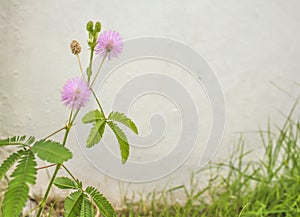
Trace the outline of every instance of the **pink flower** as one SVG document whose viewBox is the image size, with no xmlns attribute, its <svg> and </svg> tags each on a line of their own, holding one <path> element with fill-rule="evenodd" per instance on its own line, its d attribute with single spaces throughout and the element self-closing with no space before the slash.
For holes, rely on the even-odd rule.
<svg viewBox="0 0 300 217">
<path fill-rule="evenodd" d="M 84 78 L 77 77 L 69 79 L 63 87 L 62 94 L 61 98 L 63 103 L 68 107 L 71 108 L 79 109 L 87 104 L 91 92 L 87 82 L 86 82 L 82 79 Z"/>
<path fill-rule="evenodd" d="M 118 56 L 121 52 L 123 48 L 123 42 L 121 37 L 119 33 L 115 31 L 111 30 L 107 31 L 106 31 L 101 34 L 100 35 L 97 41 L 97 44 L 95 48 L 95 53 L 103 56 L 106 54 L 109 59 L 110 59 L 114 57 L 118 57 Z"/>
</svg>

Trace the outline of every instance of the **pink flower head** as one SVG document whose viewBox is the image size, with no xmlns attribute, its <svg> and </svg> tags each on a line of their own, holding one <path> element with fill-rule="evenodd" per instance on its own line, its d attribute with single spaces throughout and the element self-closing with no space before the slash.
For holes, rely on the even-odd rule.
<svg viewBox="0 0 300 217">
<path fill-rule="evenodd" d="M 71 108 L 79 109 L 87 104 L 91 92 L 87 82 L 86 82 L 82 79 L 84 78 L 77 77 L 69 79 L 63 87 L 62 94 L 61 98 L 63 103 L 68 107 Z"/>
<path fill-rule="evenodd" d="M 106 31 L 101 34 L 100 35 L 97 41 L 97 44 L 95 48 L 95 53 L 103 56 L 106 54 L 109 59 L 110 59 L 113 57 L 118 57 L 118 56 L 121 52 L 123 48 L 123 42 L 121 37 L 119 33 L 115 31 L 111 30 L 107 31 Z"/>
</svg>

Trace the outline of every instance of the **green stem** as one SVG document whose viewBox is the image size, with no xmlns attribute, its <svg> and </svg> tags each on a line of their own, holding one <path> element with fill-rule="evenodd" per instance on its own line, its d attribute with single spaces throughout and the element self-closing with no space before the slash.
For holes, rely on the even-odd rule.
<svg viewBox="0 0 300 217">
<path fill-rule="evenodd" d="M 92 72 L 92 65 L 93 59 L 94 49 L 95 48 L 91 47 L 90 60 L 89 64 L 89 68 L 90 74 L 88 74 L 88 83 L 90 83 L 90 80 Z"/>
<path fill-rule="evenodd" d="M 76 179 L 71 172 L 63 165 L 62 166 L 66 171 L 72 178 L 76 183 L 77 181 Z"/>
<path fill-rule="evenodd" d="M 77 56 L 78 63 L 80 68 L 80 71 L 83 77 L 84 77 L 83 72 L 82 65 L 80 59 L 79 54 L 75 55 Z"/>
<path fill-rule="evenodd" d="M 46 191 L 43 199 L 40 204 L 40 207 L 37 214 L 37 217 L 40 217 L 41 215 L 47 200 L 49 194 L 53 183 L 60 168 L 61 164 L 58 164 L 56 167 L 56 168 L 51 179 Z"/>
<path fill-rule="evenodd" d="M 66 129 L 66 126 L 65 126 L 61 128 L 52 133 L 44 138 L 44 140 L 48 139 L 49 138 L 63 130 Z"/>
<path fill-rule="evenodd" d="M 74 115 L 69 124 L 70 126 L 70 128 L 73 124 L 75 120 L 75 119 L 77 116 L 80 110 L 81 109 L 77 109 Z"/>
<path fill-rule="evenodd" d="M 45 169 L 51 167 L 55 166 L 57 164 L 49 164 L 51 165 L 41 166 L 43 167 L 38 167 L 37 170 Z"/>
<path fill-rule="evenodd" d="M 96 74 L 90 86 L 92 89 L 92 87 L 94 84 L 98 76 L 99 72 L 100 72 L 105 60 L 107 56 L 107 51 L 103 57 L 98 69 Z"/>
<path fill-rule="evenodd" d="M 52 186 L 55 179 L 59 170 L 62 165 L 63 164 L 57 164 L 55 170 L 49 183 L 46 191 L 42 200 L 40 204 L 40 207 L 36 216 L 39 217 L 40 217 L 42 213 L 48 197 Z M 75 113 L 72 119 L 72 116 L 73 110 L 71 111 L 68 123 L 66 127 L 64 128 L 66 129 L 65 134 L 64 136 L 62 145 L 65 146 L 67 141 L 68 136 L 70 132 L 73 122 L 75 119 L 79 111 L 79 108 Z"/>
<path fill-rule="evenodd" d="M 91 91 L 100 109 L 102 114 L 103 114 L 104 118 L 106 119 L 103 109 L 98 98 L 97 97 L 97 96 L 92 88 L 91 87 Z"/>
</svg>

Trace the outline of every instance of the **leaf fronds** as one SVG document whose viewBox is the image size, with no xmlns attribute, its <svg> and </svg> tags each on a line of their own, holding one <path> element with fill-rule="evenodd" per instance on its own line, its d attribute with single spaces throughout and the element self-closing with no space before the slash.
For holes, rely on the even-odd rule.
<svg viewBox="0 0 300 217">
<path fill-rule="evenodd" d="M 24 153 L 26 151 L 22 150 L 18 150 L 20 151 L 13 153 L 7 158 L 3 162 L 0 167 L 0 181 L 3 177 L 14 164 Z"/>
<path fill-rule="evenodd" d="M 116 124 L 112 122 L 108 122 L 108 124 L 114 133 L 116 137 L 119 144 L 122 160 L 122 164 L 125 164 L 128 159 L 129 155 L 129 146 L 126 135 L 125 134 L 120 127 Z"/>
<path fill-rule="evenodd" d="M 90 148 L 99 143 L 104 133 L 106 123 L 105 120 L 100 120 L 96 122 L 92 128 L 89 135 L 87 139 L 87 143 L 86 147 Z"/>
<path fill-rule="evenodd" d="M 103 216 L 108 217 L 115 217 L 116 215 L 115 211 L 112 206 L 108 201 L 98 190 L 93 187 L 90 186 L 86 188 L 86 193 L 90 196 L 97 207 Z"/>
<path fill-rule="evenodd" d="M 108 117 L 108 120 L 110 120 L 118 122 L 123 124 L 129 128 L 136 134 L 138 134 L 138 130 L 134 122 L 123 113 L 117 112 L 111 112 Z"/>
<path fill-rule="evenodd" d="M 29 190 L 29 184 L 35 184 L 37 171 L 35 157 L 31 150 L 26 150 L 22 155 L 15 170 L 14 171 L 11 176 L 12 180 L 8 183 L 8 189 L 5 194 L 3 204 L 3 216 L 18 217 L 22 210 L 28 198 Z"/>
<path fill-rule="evenodd" d="M 0 140 L 0 146 L 18 146 L 18 145 L 22 146 L 26 146 L 30 145 L 34 142 L 35 138 L 31 136 L 27 138 L 25 135 L 23 136 L 16 136 L 9 138 Z"/>
<path fill-rule="evenodd" d="M 54 180 L 53 184 L 57 187 L 61 189 L 78 189 L 78 187 L 76 183 L 76 182 L 69 178 L 65 177 L 58 177 Z"/>
<path fill-rule="evenodd" d="M 81 211 L 81 207 L 83 198 L 83 192 L 80 190 L 77 191 L 72 193 L 66 198 L 64 205 L 65 209 L 65 217 L 78 217 Z"/>
<path fill-rule="evenodd" d="M 50 140 L 41 140 L 34 143 L 36 144 L 33 145 L 31 150 L 41 159 L 47 161 L 51 163 L 60 164 L 72 158 L 72 154 L 69 149 L 65 147 L 61 144 L 57 142 Z"/>
</svg>

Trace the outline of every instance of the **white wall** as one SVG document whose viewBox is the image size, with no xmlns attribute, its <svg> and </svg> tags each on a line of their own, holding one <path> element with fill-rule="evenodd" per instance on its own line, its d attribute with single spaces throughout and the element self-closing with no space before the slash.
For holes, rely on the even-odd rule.
<svg viewBox="0 0 300 217">
<path fill-rule="evenodd" d="M 300 89 L 294 82 L 299 82 L 300 62 L 300 36 L 299 19 L 300 2 L 296 0 L 284 1 L 275 0 L 261 1 L 257 0 L 241 1 L 237 0 L 221 1 L 137 1 L 73 1 L 69 0 L 33 1 L 1 0 L 0 25 L 1 30 L 0 51 L 0 122 L 1 126 L 0 131 L 2 137 L 18 134 L 34 135 L 39 138 L 60 127 L 64 124 L 68 111 L 60 101 L 60 90 L 65 81 L 70 77 L 76 76 L 79 72 L 76 60 L 70 53 L 69 44 L 72 39 L 78 39 L 83 47 L 82 63 L 86 63 L 88 56 L 86 41 L 85 23 L 89 20 L 101 20 L 104 29 L 117 29 L 125 39 L 147 36 L 160 36 L 177 40 L 185 43 L 203 56 L 215 71 L 223 88 L 226 102 L 226 133 L 218 155 L 225 157 L 222 153 L 227 152 L 228 145 L 234 144 L 238 136 L 237 132 L 253 132 L 260 126 L 264 127 L 268 116 L 278 123 L 283 119 L 276 109 L 287 113 Z M 87 183 L 101 186 L 102 191 L 115 201 L 119 199 L 119 189 L 117 181 L 102 174 L 89 164 L 76 144 L 74 135 L 72 133 L 69 145 L 74 153 L 74 159 L 67 164 L 73 172 Z M 176 184 L 187 182 L 190 172 L 197 168 L 199 155 L 206 140 L 209 127 L 203 127 L 197 147 L 186 164 L 170 176 L 159 181 L 143 184 L 130 184 L 131 189 L 159 189 L 167 183 Z M 137 122 L 143 134 L 149 131 L 148 118 L 152 115 L 148 112 L 160 108 L 167 110 L 171 107 L 162 99 L 149 98 L 139 101 L 140 106 L 133 110 L 132 116 Z M 197 103 L 201 120 L 209 125 L 211 120 L 205 116 L 210 113 L 202 93 L 192 86 L 188 88 Z M 100 95 L 107 107 L 113 94 L 109 92 L 123 82 L 116 76 L 124 78 L 131 73 L 113 74 Z M 160 63 L 141 61 L 137 65 L 124 67 L 123 71 L 138 73 L 141 68 L 150 71 L 160 70 Z M 252 147 L 259 147 L 256 134 L 246 134 Z M 178 135 L 178 128 L 170 129 L 165 136 L 172 139 Z M 140 151 L 133 151 L 132 156 L 136 158 L 150 156 Z M 143 105 L 150 101 L 158 106 L 144 110 Z M 273 86 L 272 82 L 281 87 L 293 97 L 288 95 Z M 47 180 L 46 173 L 41 174 L 40 184 Z M 160 149 L 151 152 L 161 156 Z M 35 188 L 40 190 L 43 186 L 39 184 Z M 182 82 L 190 83 L 188 78 Z M 174 75 L 175 78 L 181 79 L 179 75 Z M 55 139 L 62 139 L 60 134 Z"/>
</svg>

